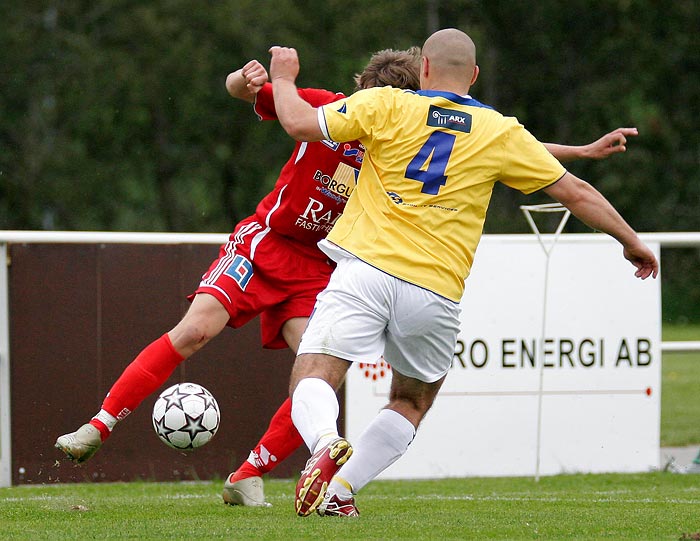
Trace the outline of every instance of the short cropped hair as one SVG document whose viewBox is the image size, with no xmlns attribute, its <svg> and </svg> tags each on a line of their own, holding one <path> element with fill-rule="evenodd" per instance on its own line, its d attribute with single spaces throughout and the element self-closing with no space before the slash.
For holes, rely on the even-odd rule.
<svg viewBox="0 0 700 541">
<path fill-rule="evenodd" d="M 412 47 L 406 50 L 399 50 L 387 49 L 374 53 L 362 73 L 356 74 L 354 79 L 357 90 L 376 87 L 387 86 L 411 90 L 420 90 L 420 73 L 421 51 L 419 47 Z"/>
</svg>

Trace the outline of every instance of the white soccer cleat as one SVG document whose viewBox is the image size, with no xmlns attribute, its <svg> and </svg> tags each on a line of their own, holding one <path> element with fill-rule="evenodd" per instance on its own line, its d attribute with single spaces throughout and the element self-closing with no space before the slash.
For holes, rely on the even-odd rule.
<svg viewBox="0 0 700 541">
<path fill-rule="evenodd" d="M 250 477 L 233 482 L 230 481 L 234 474 L 231 473 L 225 483 L 222 496 L 225 503 L 231 505 L 237 505 L 255 507 L 270 507 L 273 505 L 265 500 L 263 485 L 263 481 L 261 477 Z"/>
<path fill-rule="evenodd" d="M 55 447 L 63 451 L 70 460 L 78 464 L 86 461 L 95 454 L 102 444 L 100 432 L 97 428 L 90 424 L 83 424 L 77 431 L 60 436 L 55 443 Z"/>
</svg>

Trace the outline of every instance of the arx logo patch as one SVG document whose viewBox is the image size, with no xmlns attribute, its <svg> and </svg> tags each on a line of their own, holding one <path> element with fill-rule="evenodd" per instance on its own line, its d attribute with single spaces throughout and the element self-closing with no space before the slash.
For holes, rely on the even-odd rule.
<svg viewBox="0 0 700 541">
<path fill-rule="evenodd" d="M 472 124 L 472 116 L 468 113 L 461 111 L 443 108 L 435 106 L 431 106 L 428 113 L 427 126 L 450 129 L 466 133 L 470 133 Z"/>
</svg>

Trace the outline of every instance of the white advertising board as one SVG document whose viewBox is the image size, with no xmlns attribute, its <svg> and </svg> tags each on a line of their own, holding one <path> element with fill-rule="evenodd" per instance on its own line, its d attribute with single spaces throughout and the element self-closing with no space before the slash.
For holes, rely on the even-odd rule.
<svg viewBox="0 0 700 541">
<path fill-rule="evenodd" d="M 475 476 L 523 476 L 581 472 L 638 472 L 659 467 L 661 367 L 661 297 L 660 280 L 634 278 L 634 267 L 623 258 L 620 245 L 605 235 L 562 235 L 550 255 L 545 312 L 545 254 L 535 235 L 518 238 L 483 237 L 462 302 L 462 327 L 453 366 L 434 405 L 422 423 L 407 453 L 379 477 L 387 479 L 432 478 Z M 345 437 L 355 442 L 366 425 L 387 402 L 391 372 L 383 366 L 355 365 L 350 369 L 346 383 Z M 658 242 L 648 244 L 659 256 Z"/>
</svg>

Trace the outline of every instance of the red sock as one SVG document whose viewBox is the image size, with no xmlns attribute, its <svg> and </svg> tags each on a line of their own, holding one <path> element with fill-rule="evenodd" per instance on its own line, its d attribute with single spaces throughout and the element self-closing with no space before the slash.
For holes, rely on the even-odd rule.
<svg viewBox="0 0 700 541">
<path fill-rule="evenodd" d="M 302 445 L 303 440 L 293 423 L 291 417 L 291 399 L 287 398 L 274 415 L 267 430 L 251 453 L 248 458 L 230 478 L 229 482 L 233 482 L 253 476 L 259 476 L 270 471 Z"/>
<path fill-rule="evenodd" d="M 168 379 L 175 369 L 184 359 L 174 348 L 167 333 L 146 347 L 126 368 L 111 388 L 102 405 L 102 409 L 121 420 L 131 413 L 149 395 L 157 389 Z"/>
<path fill-rule="evenodd" d="M 93 418 L 88 423 L 92 425 L 97 428 L 100 432 L 101 441 L 105 441 L 107 439 L 111 432 L 107 426 L 101 421 L 99 419 Z"/>
</svg>

